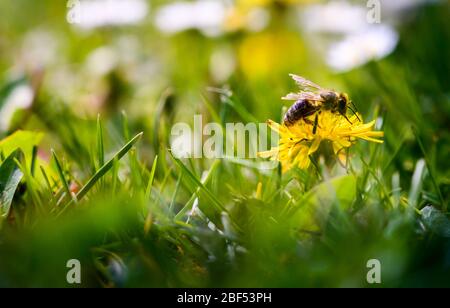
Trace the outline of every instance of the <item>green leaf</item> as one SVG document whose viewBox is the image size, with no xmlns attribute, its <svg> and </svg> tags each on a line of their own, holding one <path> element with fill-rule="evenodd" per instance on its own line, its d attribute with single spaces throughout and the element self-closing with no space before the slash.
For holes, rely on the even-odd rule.
<svg viewBox="0 0 450 308">
<path fill-rule="evenodd" d="M 0 217 L 7 217 L 9 213 L 14 195 L 17 188 L 23 176 L 23 174 L 20 169 L 15 162 L 15 158 L 19 156 L 20 151 L 18 150 L 11 154 L 2 164 L 0 167 Z"/>
<path fill-rule="evenodd" d="M 297 206 L 290 211 L 289 215 L 294 228 L 310 232 L 319 232 L 325 224 L 331 209 L 333 205 L 337 205 L 340 209 L 345 210 L 349 208 L 356 196 L 356 178 L 351 175 L 341 176 L 327 181 L 315 187 L 302 197 L 303 198 L 297 202 Z"/>
<path fill-rule="evenodd" d="M 27 162 L 27 167 L 31 169 L 31 165 L 33 161 L 33 148 L 39 145 L 45 134 L 31 131 L 20 131 L 20 130 L 0 141 L 0 153 L 2 153 L 6 156 L 8 156 L 19 148 L 25 154 L 25 159 Z"/>
</svg>

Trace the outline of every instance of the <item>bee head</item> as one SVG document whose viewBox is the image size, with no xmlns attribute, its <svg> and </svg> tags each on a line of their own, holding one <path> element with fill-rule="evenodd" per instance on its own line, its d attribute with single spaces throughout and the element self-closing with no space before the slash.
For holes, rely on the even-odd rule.
<svg viewBox="0 0 450 308">
<path fill-rule="evenodd" d="M 342 93 L 339 95 L 338 104 L 338 110 L 340 114 L 344 115 L 347 113 L 347 109 L 349 101 L 348 95 L 346 93 Z"/>
</svg>

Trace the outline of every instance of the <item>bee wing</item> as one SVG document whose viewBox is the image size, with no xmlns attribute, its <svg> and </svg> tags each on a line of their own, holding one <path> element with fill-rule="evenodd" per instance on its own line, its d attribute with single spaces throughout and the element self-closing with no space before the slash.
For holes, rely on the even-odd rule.
<svg viewBox="0 0 450 308">
<path fill-rule="evenodd" d="M 289 100 L 296 101 L 301 99 L 301 95 L 297 93 L 289 93 L 289 94 L 281 98 L 284 100 Z"/>
<path fill-rule="evenodd" d="M 301 100 L 305 100 L 318 102 L 319 101 L 323 101 L 323 98 L 318 94 L 311 92 L 302 92 L 298 93 L 291 93 L 281 99 L 286 100 L 294 100 L 296 101 Z"/>
<path fill-rule="evenodd" d="M 289 74 L 298 85 L 302 91 L 318 91 L 322 90 L 322 88 L 316 84 L 300 76 L 293 74 Z"/>
</svg>

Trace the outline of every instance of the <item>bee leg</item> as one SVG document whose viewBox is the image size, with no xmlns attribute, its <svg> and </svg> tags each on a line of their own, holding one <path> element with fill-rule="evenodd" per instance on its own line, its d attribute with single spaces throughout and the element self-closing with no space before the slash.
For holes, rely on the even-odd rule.
<svg viewBox="0 0 450 308">
<path fill-rule="evenodd" d="M 306 117 L 303 118 L 303 119 L 305 123 L 309 124 L 310 125 L 314 125 L 314 122 L 309 119 Z"/>
<path fill-rule="evenodd" d="M 318 123 L 318 114 L 316 113 L 314 122 L 313 133 L 315 135 L 317 131 Z"/>
<path fill-rule="evenodd" d="M 307 142 L 309 140 L 305 138 L 302 139 L 295 144 L 296 145 L 297 145 L 303 142 Z"/>
<path fill-rule="evenodd" d="M 352 125 L 353 124 L 348 118 L 346 115 L 343 115 L 348 122 Z"/>
<path fill-rule="evenodd" d="M 312 116 L 315 112 L 315 110 L 312 111 L 307 113 L 303 115 L 303 119 L 305 122 L 306 123 L 310 125 L 314 125 L 314 121 L 310 120 L 308 117 Z M 317 118 L 317 114 L 316 112 L 316 116 Z M 319 113 L 320 115 L 320 110 Z"/>
</svg>

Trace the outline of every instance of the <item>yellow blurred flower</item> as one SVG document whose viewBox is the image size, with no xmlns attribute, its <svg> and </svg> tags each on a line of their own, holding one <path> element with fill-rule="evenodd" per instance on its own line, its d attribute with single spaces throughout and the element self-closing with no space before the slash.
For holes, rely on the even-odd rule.
<svg viewBox="0 0 450 308">
<path fill-rule="evenodd" d="M 234 5 L 229 8 L 225 22 L 224 27 L 226 31 L 231 32 L 242 30 L 252 30 L 252 32 L 257 32 L 265 28 L 270 19 L 270 10 L 275 4 L 294 5 L 302 3 L 308 0 L 235 0 Z"/>
<path fill-rule="evenodd" d="M 271 76 L 288 72 L 294 67 L 305 67 L 306 63 L 305 50 L 304 44 L 300 37 L 295 33 L 277 29 L 270 31 L 247 36 L 239 46 L 238 55 L 239 64 L 245 76 L 251 80 L 265 79 Z"/>
<path fill-rule="evenodd" d="M 328 111 L 322 111 L 318 118 L 319 119 L 316 134 L 313 134 L 313 125 L 301 120 L 292 126 L 288 126 L 269 120 L 268 124 L 270 128 L 278 133 L 280 138 L 278 147 L 273 148 L 268 151 L 258 153 L 259 157 L 281 161 L 283 173 L 296 166 L 302 169 L 308 168 L 311 162 L 310 156 L 318 150 L 321 142 L 327 140 L 332 143 L 333 150 L 336 155 L 342 154 L 342 150 L 349 147 L 355 143 L 358 138 L 377 143 L 384 143 L 379 139 L 385 135 L 382 131 L 373 131 L 375 120 L 365 124 L 357 118 L 362 119 L 360 115 L 354 115 L 349 117 L 349 121 L 339 114 Z M 310 119 L 314 122 L 314 114 Z"/>
</svg>

